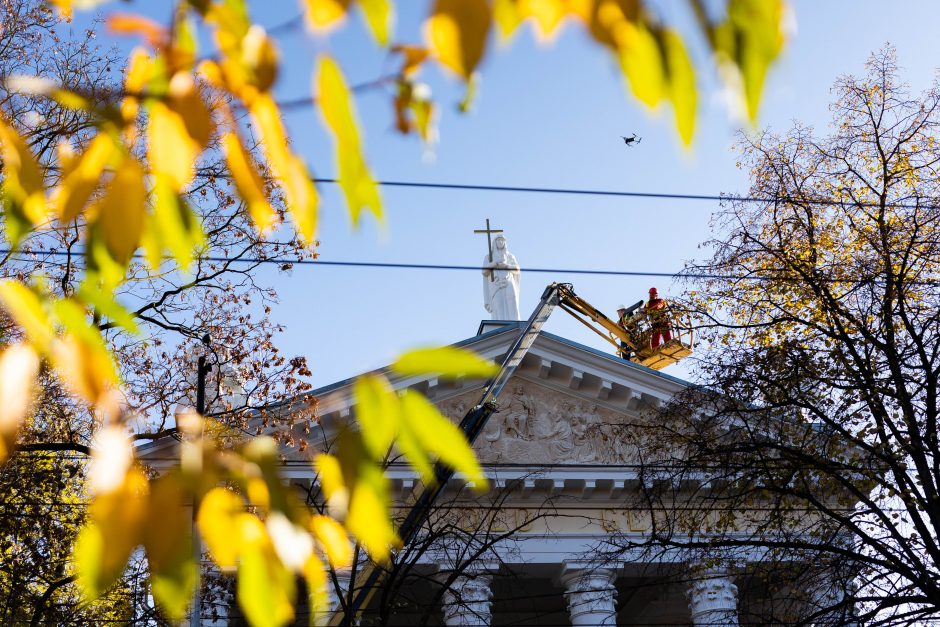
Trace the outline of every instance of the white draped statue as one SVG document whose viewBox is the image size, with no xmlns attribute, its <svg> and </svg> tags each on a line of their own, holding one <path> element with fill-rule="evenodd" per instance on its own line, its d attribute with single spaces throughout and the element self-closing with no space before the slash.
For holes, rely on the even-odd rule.
<svg viewBox="0 0 940 627">
<path fill-rule="evenodd" d="M 506 238 L 499 234 L 493 242 L 492 261 L 488 255 L 484 259 L 483 265 L 484 289 L 484 302 L 486 311 L 492 314 L 492 320 L 519 320 L 519 298 L 520 268 L 514 256 L 509 252 Z"/>
</svg>

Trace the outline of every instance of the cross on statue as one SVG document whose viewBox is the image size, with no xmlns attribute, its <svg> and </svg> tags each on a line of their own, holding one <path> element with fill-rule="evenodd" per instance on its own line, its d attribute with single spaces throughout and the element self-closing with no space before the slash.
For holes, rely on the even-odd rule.
<svg viewBox="0 0 940 627">
<path fill-rule="evenodd" d="M 487 238 L 488 246 L 489 261 L 493 262 L 492 247 L 491 234 L 496 233 L 501 233 L 504 231 L 501 229 L 490 229 L 490 221 L 487 217 L 486 222 L 486 228 L 482 230 L 474 230 L 474 234 L 486 234 Z M 491 273 L 490 278 L 491 281 L 495 280 L 493 275 Z"/>
<path fill-rule="evenodd" d="M 488 245 L 489 259 L 492 263 L 493 258 L 492 255 L 492 247 L 491 234 L 496 233 L 500 233 L 505 232 L 501 229 L 490 229 L 490 221 L 487 217 L 486 222 L 486 228 L 481 230 L 474 230 L 474 234 L 486 234 L 487 238 Z"/>
</svg>

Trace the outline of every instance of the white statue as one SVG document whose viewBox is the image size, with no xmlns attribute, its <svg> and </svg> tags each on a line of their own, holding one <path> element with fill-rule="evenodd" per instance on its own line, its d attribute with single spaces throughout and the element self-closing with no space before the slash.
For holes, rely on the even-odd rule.
<svg viewBox="0 0 940 627">
<path fill-rule="evenodd" d="M 508 246 L 504 236 L 498 234 L 493 243 L 492 260 L 488 254 L 483 263 L 484 291 L 484 302 L 486 311 L 492 314 L 492 320 L 519 320 L 519 296 L 520 268 L 515 258 L 508 250 Z"/>
</svg>

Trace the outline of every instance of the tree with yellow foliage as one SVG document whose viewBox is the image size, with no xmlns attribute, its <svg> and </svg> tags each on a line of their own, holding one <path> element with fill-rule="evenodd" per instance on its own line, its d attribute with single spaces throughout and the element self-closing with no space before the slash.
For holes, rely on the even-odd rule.
<svg viewBox="0 0 940 627">
<path fill-rule="evenodd" d="M 687 270 L 698 292 L 687 304 L 701 322 L 698 356 L 703 386 L 671 408 L 648 436 L 657 443 L 656 464 L 646 470 L 651 487 L 645 495 L 660 511 L 672 511 L 674 525 L 663 525 L 648 546 L 679 547 L 752 564 L 742 576 L 775 578 L 778 597 L 768 593 L 760 623 L 810 624 L 926 624 L 940 615 L 940 292 L 940 84 L 915 97 L 902 82 L 893 49 L 885 49 L 869 58 L 867 76 L 841 78 L 834 87 L 833 120 L 825 136 L 799 124 L 782 135 L 767 131 L 741 137 L 741 162 L 750 172 L 752 200 L 731 200 L 717 219 L 712 258 Z M 692 478 L 700 488 L 676 501 L 675 487 Z M 669 504 L 693 500 L 699 506 L 679 512 Z"/>
<path fill-rule="evenodd" d="M 17 120 L 0 119 L 4 232 L 14 251 L 65 251 L 66 264 L 51 276 L 36 276 L 31 268 L 0 284 L 0 298 L 20 340 L 0 355 L 0 459 L 28 449 L 21 437 L 38 371 L 50 367 L 89 414 L 88 517 L 74 548 L 75 577 L 88 598 L 100 596 L 120 577 L 130 556 L 142 546 L 149 562 L 151 593 L 170 619 L 181 618 L 197 584 L 187 503 L 198 502 L 197 530 L 217 567 L 237 574 L 238 604 L 253 625 L 283 624 L 293 617 L 296 575 L 305 577 L 314 610 L 324 605 L 324 560 L 340 566 L 347 558 L 350 535 L 380 562 L 397 546 L 381 465 L 393 443 L 429 482 L 434 461 L 452 465 L 483 486 L 481 470 L 458 429 L 417 393 L 394 394 L 382 377 L 365 377 L 356 384 L 359 430 L 345 435 L 336 454 L 314 459 L 330 506 L 327 514 L 310 514 L 283 485 L 277 473 L 278 452 L 273 440 L 259 437 L 243 447 L 218 448 L 219 422 L 189 414 L 158 426 L 173 429 L 183 442 L 179 466 L 152 481 L 135 460 L 133 424 L 169 408 L 134 405 L 134 387 L 155 366 L 152 330 L 170 332 L 181 355 L 206 330 L 213 337 L 214 311 L 221 306 L 212 296 L 197 297 L 200 277 L 237 276 L 235 267 L 212 256 L 213 247 L 232 238 L 246 254 L 305 255 L 315 243 L 319 198 L 307 164 L 292 148 L 272 91 L 281 65 L 275 39 L 252 20 L 244 0 L 177 0 L 168 25 L 118 11 L 105 15 L 110 30 L 144 40 L 127 59 L 120 85 L 100 93 L 85 83 L 42 74 L 5 76 L 7 91 L 46 102 L 53 111 L 85 121 L 77 137 L 48 136 L 41 151 Z M 581 28 L 617 61 L 635 98 L 651 108 L 669 102 L 682 142 L 692 141 L 697 103 L 695 72 L 682 35 L 640 0 L 437 0 L 429 3 L 423 43 L 397 42 L 393 29 L 395 3 L 390 0 L 302 0 L 304 19 L 313 31 L 331 30 L 354 8 L 362 14 L 376 42 L 401 59 L 392 114 L 399 130 L 428 136 L 433 105 L 416 86 L 416 74 L 424 63 L 437 63 L 465 81 L 470 96 L 477 69 L 496 33 L 506 38 L 527 22 L 545 37 L 567 22 Z M 727 0 L 716 14 L 697 0 L 687 2 L 724 75 L 731 75 L 753 119 L 767 70 L 782 48 L 783 0 Z M 355 225 L 365 211 L 381 219 L 381 197 L 358 128 L 355 99 L 337 58 L 318 57 L 310 103 L 333 138 L 336 175 Z M 400 372 L 476 377 L 492 376 L 494 366 L 457 351 L 440 350 L 406 354 L 393 367 Z M 301 363 L 280 363 L 281 387 L 259 386 L 255 399 L 262 405 L 304 371 Z M 238 366 L 265 356 L 243 350 L 251 340 L 221 355 Z M 286 219 L 297 236 L 279 245 L 271 239 Z M 49 0 L 63 14 L 98 3 Z M 167 309 L 179 289 L 192 296 L 190 303 Z M 264 327 L 256 339 L 264 351 L 272 349 Z M 250 270 L 241 270 L 249 292 L 255 288 Z M 114 337 L 120 336 L 128 350 L 115 350 Z"/>
</svg>

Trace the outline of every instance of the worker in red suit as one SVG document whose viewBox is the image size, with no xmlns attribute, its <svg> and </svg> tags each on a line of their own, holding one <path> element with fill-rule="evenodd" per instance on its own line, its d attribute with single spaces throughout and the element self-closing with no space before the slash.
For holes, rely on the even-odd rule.
<svg viewBox="0 0 940 627">
<path fill-rule="evenodd" d="M 666 301 L 659 297 L 657 289 L 654 287 L 649 290 L 649 299 L 644 308 L 651 326 L 650 347 L 654 349 L 658 347 L 665 342 L 672 341 L 671 325 L 668 314 L 668 305 Z"/>
</svg>

